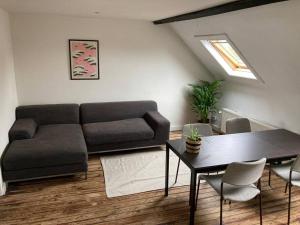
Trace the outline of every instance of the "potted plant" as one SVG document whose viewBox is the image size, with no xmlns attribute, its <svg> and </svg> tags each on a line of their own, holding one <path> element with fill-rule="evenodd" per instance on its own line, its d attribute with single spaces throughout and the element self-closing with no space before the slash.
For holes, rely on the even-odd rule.
<svg viewBox="0 0 300 225">
<path fill-rule="evenodd" d="M 217 106 L 216 108 L 217 103 L 221 96 L 220 91 L 221 86 L 223 81 L 221 80 L 216 80 L 211 82 L 205 81 L 200 81 L 199 83 L 195 84 L 189 84 L 192 88 L 191 94 L 192 100 L 192 108 L 194 112 L 196 112 L 199 118 L 199 122 L 204 123 L 209 123 L 209 115 L 217 110 Z"/>
<path fill-rule="evenodd" d="M 200 149 L 201 141 L 201 137 L 199 133 L 197 128 L 193 128 L 192 125 L 190 129 L 190 133 L 187 137 L 186 135 L 186 151 L 190 153 L 199 153 Z"/>
</svg>

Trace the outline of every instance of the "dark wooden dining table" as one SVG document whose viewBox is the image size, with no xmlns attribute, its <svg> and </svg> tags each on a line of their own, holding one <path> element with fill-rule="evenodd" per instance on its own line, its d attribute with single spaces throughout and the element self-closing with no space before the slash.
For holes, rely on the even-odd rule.
<svg viewBox="0 0 300 225">
<path fill-rule="evenodd" d="M 234 134 L 210 136 L 202 138 L 201 149 L 198 154 L 186 153 L 185 143 L 183 139 L 172 140 L 166 141 L 165 190 L 165 196 L 168 196 L 169 184 L 169 156 L 170 150 L 174 152 L 190 169 L 191 173 L 190 188 L 190 195 L 189 199 L 190 207 L 190 219 L 189 224 L 194 224 L 195 218 L 195 209 L 196 179 L 198 173 L 206 173 L 220 171 L 226 169 L 227 165 L 233 162 L 245 162 L 258 160 L 265 157 L 269 163 L 276 162 L 295 157 L 300 153 L 300 135 L 284 129 L 275 129 L 277 130 L 272 130 Z"/>
</svg>

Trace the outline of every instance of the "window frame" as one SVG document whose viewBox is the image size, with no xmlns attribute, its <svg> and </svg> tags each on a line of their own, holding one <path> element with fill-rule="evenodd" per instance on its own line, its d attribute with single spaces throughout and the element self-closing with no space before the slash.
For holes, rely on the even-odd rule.
<svg viewBox="0 0 300 225">
<path fill-rule="evenodd" d="M 263 84 L 264 82 L 251 65 L 250 65 L 241 52 L 231 40 L 228 36 L 227 34 L 214 34 L 212 35 L 196 35 L 195 37 L 199 38 L 203 46 L 225 71 L 227 75 L 233 78 L 239 78 L 256 81 L 261 81 Z M 221 55 L 221 53 L 209 42 L 213 40 L 226 40 L 227 42 L 232 48 L 249 70 L 250 71 L 239 69 L 234 70 L 229 64 Z"/>
<path fill-rule="evenodd" d="M 223 48 L 225 47 L 219 46 L 223 44 L 217 42 L 215 42 L 219 40 L 208 40 L 210 44 L 214 47 L 227 63 L 231 66 L 233 70 L 249 70 L 249 68 L 247 66 L 236 52 L 232 47 L 228 41 L 227 40 L 223 40 L 221 41 L 226 41 L 227 45 L 228 43 L 231 49 L 232 48 L 234 52 L 240 59 L 243 65 L 239 65 L 241 64 L 233 57 L 235 56 L 230 55 L 230 53 Z"/>
</svg>

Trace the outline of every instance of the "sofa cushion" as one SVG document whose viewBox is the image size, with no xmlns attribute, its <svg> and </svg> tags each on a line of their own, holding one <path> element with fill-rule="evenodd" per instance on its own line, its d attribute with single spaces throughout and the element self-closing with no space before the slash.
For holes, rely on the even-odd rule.
<svg viewBox="0 0 300 225">
<path fill-rule="evenodd" d="M 13 125 L 9 131 L 9 141 L 11 142 L 15 140 L 29 139 L 33 138 L 36 132 L 37 126 L 36 122 L 32 119 L 18 119 L 20 120 L 16 120 Z"/>
<path fill-rule="evenodd" d="M 148 140 L 154 138 L 154 132 L 151 128 L 146 122 L 143 118 L 137 118 L 133 119 L 129 119 L 109 122 L 89 123 L 83 125 L 83 129 L 87 144 L 90 145 L 99 145 L 111 143 L 118 143 L 131 141 Z"/>
<path fill-rule="evenodd" d="M 152 101 L 127 101 L 122 102 L 115 102 L 93 103 L 80 104 L 81 123 L 87 123 L 106 122 L 115 121 L 134 118 L 142 118 L 146 112 L 151 111 L 157 111 L 157 106 L 156 102 Z"/>
<path fill-rule="evenodd" d="M 3 168 L 8 171 L 43 167 L 47 167 L 80 163 L 87 161 L 87 151 L 81 126 L 77 124 L 61 124 L 57 125 L 50 125 L 40 126 L 34 138 L 30 139 L 19 140 L 13 141 L 5 152 L 2 161 Z"/>
<path fill-rule="evenodd" d="M 16 119 L 32 118 L 36 121 L 38 125 L 61 124 L 79 124 L 79 105 L 75 104 L 48 104 L 44 105 L 36 105 L 20 106 L 16 108 Z"/>
</svg>

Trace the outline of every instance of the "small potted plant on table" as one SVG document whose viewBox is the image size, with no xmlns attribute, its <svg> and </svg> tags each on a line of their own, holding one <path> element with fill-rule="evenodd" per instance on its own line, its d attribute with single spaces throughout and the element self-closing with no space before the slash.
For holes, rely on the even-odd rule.
<svg viewBox="0 0 300 225">
<path fill-rule="evenodd" d="M 201 141 L 201 137 L 199 133 L 197 128 L 193 128 L 191 125 L 190 133 L 187 137 L 186 135 L 186 151 L 190 153 L 199 153 L 200 149 Z"/>
</svg>

